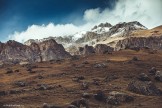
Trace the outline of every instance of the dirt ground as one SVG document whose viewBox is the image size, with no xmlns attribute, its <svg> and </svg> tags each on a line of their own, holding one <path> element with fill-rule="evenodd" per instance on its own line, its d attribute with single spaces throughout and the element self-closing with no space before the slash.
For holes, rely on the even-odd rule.
<svg viewBox="0 0 162 108">
<path fill-rule="evenodd" d="M 138 94 L 128 91 L 127 87 L 129 82 L 135 79 L 140 73 L 144 73 L 148 74 L 148 70 L 153 67 L 155 67 L 162 72 L 162 51 L 158 51 L 153 53 L 147 50 L 136 51 L 130 50 L 120 50 L 122 51 L 114 52 L 112 54 L 96 55 L 91 55 L 87 56 L 74 60 L 69 59 L 61 61 L 54 61 L 39 63 L 31 64 L 36 67 L 34 67 L 31 73 L 24 67 L 19 65 L 11 66 L 7 66 L 0 68 L 0 91 L 6 91 L 8 94 L 0 96 L 0 107 L 11 108 L 9 107 L 18 108 L 39 108 L 45 103 L 57 105 L 67 105 L 74 101 L 74 100 L 82 98 L 83 93 L 95 94 L 99 90 L 103 91 L 106 95 L 107 94 L 112 91 L 124 92 L 134 97 L 134 101 L 126 103 L 121 103 L 120 105 L 110 106 L 102 102 L 96 100 L 92 97 L 88 99 L 89 104 L 90 108 L 162 108 L 162 96 L 149 96 Z M 150 77 L 155 85 L 162 90 L 162 82 L 157 82 L 151 75 Z M 44 90 L 36 89 L 42 84 L 52 87 L 51 89 Z M 26 83 L 26 85 L 21 87 L 14 84 L 18 81 L 22 81 Z M 89 87 L 86 89 L 82 89 L 82 83 L 84 82 L 88 83 Z M 110 77 L 111 76 L 116 76 L 116 78 L 109 81 L 105 81 L 106 77 Z M 6 68 L 11 68 L 14 72 L 12 73 L 6 74 Z M 96 68 L 94 64 L 104 64 L 106 67 L 100 67 Z M 74 81 L 76 77 L 80 76 L 85 77 L 79 81 Z M 21 92 L 10 94 L 8 92 L 12 90 L 22 91 Z M 135 56 L 140 60 L 136 61 L 131 61 L 134 56 Z M 15 73 L 15 69 L 20 71 Z M 97 84 L 93 83 L 97 80 Z"/>
</svg>

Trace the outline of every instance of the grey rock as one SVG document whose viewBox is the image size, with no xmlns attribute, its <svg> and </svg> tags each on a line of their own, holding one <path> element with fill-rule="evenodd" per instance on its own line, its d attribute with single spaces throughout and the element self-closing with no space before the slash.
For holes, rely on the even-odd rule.
<svg viewBox="0 0 162 108">
<path fill-rule="evenodd" d="M 123 102 L 130 102 L 134 100 L 134 97 L 129 95 L 125 93 L 113 91 L 111 92 L 110 92 L 106 100 L 107 103 L 110 104 L 114 105 L 118 105 Z"/>
<path fill-rule="evenodd" d="M 155 79 L 158 81 L 162 82 L 162 72 L 161 71 L 157 71 L 155 75 Z"/>
<path fill-rule="evenodd" d="M 149 71 L 150 75 L 155 75 L 157 71 L 158 70 L 154 67 L 152 67 Z"/>
<path fill-rule="evenodd" d="M 76 100 L 71 103 L 71 105 L 73 105 L 79 108 L 81 108 L 81 106 L 87 108 L 89 108 L 89 105 L 87 100 L 83 98 L 82 99 Z"/>
<path fill-rule="evenodd" d="M 147 74 L 143 73 L 139 74 L 139 76 L 137 78 L 142 81 L 150 81 L 151 80 L 148 76 Z"/>
<path fill-rule="evenodd" d="M 18 81 L 14 83 L 16 86 L 21 87 L 25 87 L 27 85 L 26 82 L 20 81 Z"/>
<path fill-rule="evenodd" d="M 154 96 L 161 95 L 162 93 L 162 91 L 158 88 L 150 81 L 133 81 L 129 83 L 128 86 L 128 90 L 133 92 L 136 93 L 146 95 L 156 95 Z"/>
<path fill-rule="evenodd" d="M 105 101 L 106 99 L 106 97 L 103 91 L 98 91 L 96 92 L 98 93 L 94 94 L 94 98 L 98 101 Z"/>
<path fill-rule="evenodd" d="M 98 54 L 112 53 L 114 49 L 112 47 L 108 46 L 105 44 L 97 44 L 95 47 L 95 53 Z"/>
<path fill-rule="evenodd" d="M 46 103 L 44 103 L 42 108 L 63 108 L 63 107 L 55 105 L 51 105 Z"/>
<path fill-rule="evenodd" d="M 7 93 L 6 91 L 0 91 L 0 96 L 4 96 L 8 94 Z"/>
</svg>

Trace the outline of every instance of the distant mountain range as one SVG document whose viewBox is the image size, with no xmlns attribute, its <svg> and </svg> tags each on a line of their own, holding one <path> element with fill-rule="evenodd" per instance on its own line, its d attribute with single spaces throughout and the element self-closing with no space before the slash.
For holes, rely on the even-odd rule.
<svg viewBox="0 0 162 108">
<path fill-rule="evenodd" d="M 157 27 L 152 29 L 148 29 L 143 25 L 136 21 L 132 21 L 134 22 L 127 22 L 119 23 L 115 25 L 114 26 L 109 23 L 102 23 L 93 27 L 90 31 L 82 31 L 73 35 L 69 36 L 50 37 L 38 40 L 31 39 L 25 42 L 24 44 L 11 40 L 5 43 L 0 43 L 0 62 L 7 62 L 18 63 L 22 61 L 25 61 L 36 62 L 54 60 L 67 58 L 68 57 L 72 57 L 70 56 L 76 54 L 83 55 L 81 54 L 99 53 L 97 54 L 102 53 L 116 51 L 123 49 L 130 48 L 139 47 L 137 48 L 146 47 L 154 49 L 162 49 L 162 26 Z M 80 38 L 75 38 L 78 37 Z"/>
</svg>

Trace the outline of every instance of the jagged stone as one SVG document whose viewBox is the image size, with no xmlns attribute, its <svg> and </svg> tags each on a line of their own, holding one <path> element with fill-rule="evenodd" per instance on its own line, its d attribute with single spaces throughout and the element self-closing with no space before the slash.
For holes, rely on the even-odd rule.
<svg viewBox="0 0 162 108">
<path fill-rule="evenodd" d="M 158 70 L 154 67 L 152 67 L 149 71 L 150 75 L 155 75 L 157 71 Z"/>
<path fill-rule="evenodd" d="M 112 53 L 114 49 L 109 46 L 108 46 L 105 44 L 97 44 L 95 47 L 95 53 L 99 54 Z"/>
<path fill-rule="evenodd" d="M 107 98 L 106 101 L 108 104 L 117 105 L 121 104 L 123 102 L 130 102 L 134 100 L 134 97 L 129 95 L 125 93 L 113 91 L 109 93 Z"/>
<path fill-rule="evenodd" d="M 42 108 L 63 108 L 63 107 L 55 105 L 51 105 L 46 103 L 44 103 Z"/>
<path fill-rule="evenodd" d="M 143 73 L 139 74 L 139 76 L 137 78 L 142 81 L 150 81 L 151 80 L 148 76 L 147 74 Z"/>
<path fill-rule="evenodd" d="M 51 60 L 64 59 L 72 56 L 67 52 L 65 51 L 64 47 L 60 44 L 58 44 L 55 40 L 51 39 L 51 40 L 44 41 L 39 43 L 40 44 L 34 43 L 33 42 L 30 46 L 24 45 L 18 42 L 11 40 L 5 43 L 0 43 L 0 60 L 7 62 L 15 63 L 19 63 L 21 65 L 28 65 L 30 61 L 31 62 L 36 62 L 47 61 Z"/>
<path fill-rule="evenodd" d="M 162 72 L 161 71 L 157 71 L 155 75 L 155 79 L 158 81 L 162 82 Z"/>
<path fill-rule="evenodd" d="M 11 68 L 7 68 L 6 70 L 6 74 L 14 73 L 13 72 L 13 70 Z"/>
<path fill-rule="evenodd" d="M 79 108 L 81 108 L 81 106 L 85 108 L 89 108 L 88 101 L 86 99 L 82 98 L 83 99 L 76 100 L 71 103 L 71 105 L 73 105 Z"/>
<path fill-rule="evenodd" d="M 94 98 L 98 101 L 105 101 L 106 97 L 104 93 L 102 91 L 98 91 L 96 92 L 98 93 L 94 94 Z"/>
<path fill-rule="evenodd" d="M 136 93 L 146 95 L 161 95 L 162 93 L 162 91 L 158 88 L 150 81 L 133 81 L 129 83 L 128 86 L 128 90 L 133 92 Z"/>
</svg>

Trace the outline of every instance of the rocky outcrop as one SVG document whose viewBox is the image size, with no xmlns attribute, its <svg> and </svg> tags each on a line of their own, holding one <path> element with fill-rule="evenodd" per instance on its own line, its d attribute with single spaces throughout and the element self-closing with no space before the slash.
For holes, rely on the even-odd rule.
<svg viewBox="0 0 162 108">
<path fill-rule="evenodd" d="M 94 40 L 95 38 L 96 40 L 98 36 L 97 33 L 93 32 L 87 32 L 84 36 L 76 40 L 76 43 L 82 43 Z"/>
<path fill-rule="evenodd" d="M 127 38 L 123 40 L 119 40 L 116 45 L 115 50 L 126 49 L 131 49 L 136 47 L 137 49 L 137 47 L 140 48 L 147 48 L 145 47 L 152 49 L 161 50 L 162 48 L 162 36 L 160 37 L 133 37 Z"/>
<path fill-rule="evenodd" d="M 130 33 L 135 30 L 143 30 L 148 29 L 140 23 L 136 21 L 132 21 L 134 22 L 127 22 L 129 23 L 123 22 L 124 23 L 119 23 L 110 28 L 109 33 L 108 32 L 109 36 L 114 36 L 118 35 L 125 36 L 129 36 Z"/>
<path fill-rule="evenodd" d="M 129 83 L 128 86 L 128 90 L 129 90 L 135 93 L 146 95 L 161 95 L 162 93 L 162 91 L 155 86 L 151 81 L 143 81 L 145 82 L 141 81 L 133 81 Z"/>
<path fill-rule="evenodd" d="M 93 53 L 98 54 L 112 53 L 114 50 L 112 47 L 108 46 L 105 44 L 97 44 L 95 47 L 87 45 L 86 45 L 83 47 L 79 47 L 78 50 L 78 54 L 81 55 L 86 55 L 95 54 Z"/>
<path fill-rule="evenodd" d="M 70 54 L 69 53 L 65 51 L 64 47 L 60 44 L 58 44 L 55 40 L 51 39 L 51 40 L 44 41 L 39 44 L 40 49 L 41 53 L 42 61 L 46 61 L 53 60 L 62 59 L 70 57 Z"/>
<path fill-rule="evenodd" d="M 79 48 L 79 54 L 82 55 L 89 55 L 95 53 L 95 51 L 93 47 L 94 46 L 91 46 L 85 45 L 84 48 L 82 47 Z"/>
<path fill-rule="evenodd" d="M 0 61 L 8 62 L 17 63 L 24 61 L 34 62 L 47 61 L 55 59 L 63 59 L 71 56 L 70 55 L 68 52 L 67 53 L 61 44 L 56 43 L 56 41 L 52 39 L 51 40 L 45 41 L 38 44 L 36 43 L 31 43 L 31 45 L 30 46 L 24 45 L 18 42 L 11 40 L 5 43 L 0 43 Z"/>
<path fill-rule="evenodd" d="M 114 49 L 112 47 L 108 46 L 105 44 L 97 44 L 95 47 L 95 53 L 100 54 L 110 53 L 113 52 Z"/>
<path fill-rule="evenodd" d="M 16 63 L 20 61 L 27 60 L 33 62 L 31 61 L 35 61 L 36 58 L 34 57 L 36 57 L 40 54 L 36 53 L 33 52 L 35 52 L 31 47 L 27 46 L 15 41 L 11 40 L 5 43 L 1 43 L 0 54 L 0 60 L 3 61 L 10 61 L 14 63 Z"/>
</svg>

